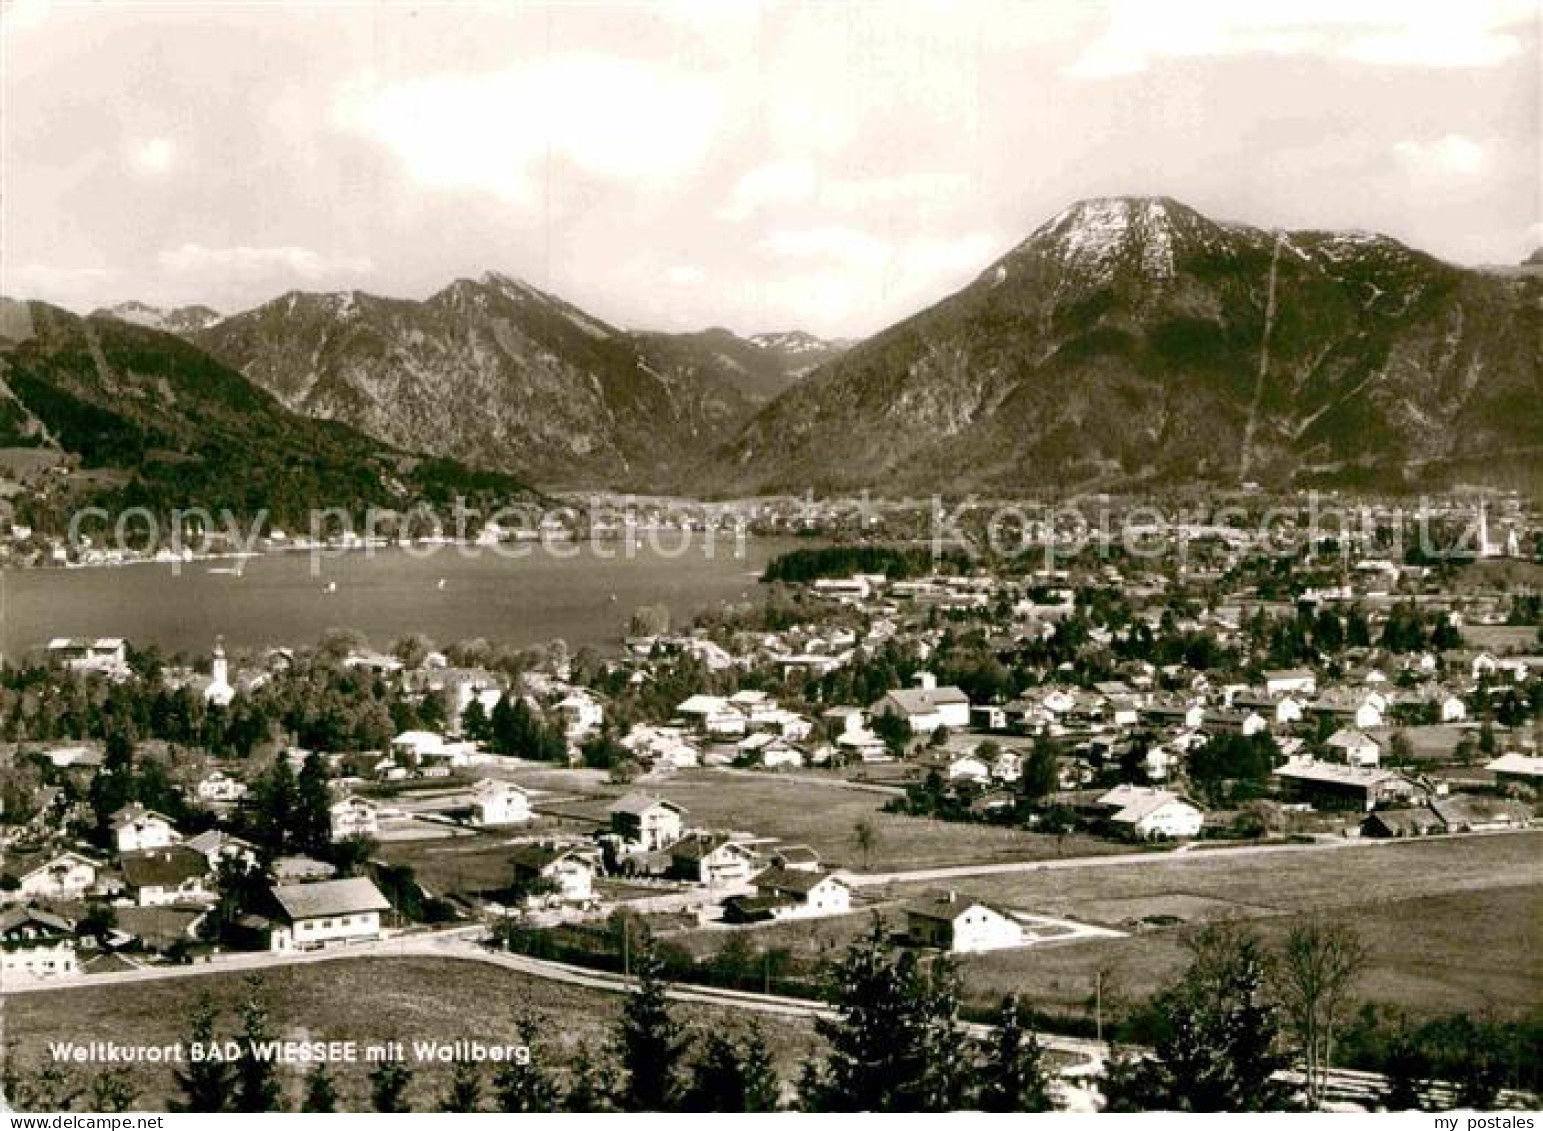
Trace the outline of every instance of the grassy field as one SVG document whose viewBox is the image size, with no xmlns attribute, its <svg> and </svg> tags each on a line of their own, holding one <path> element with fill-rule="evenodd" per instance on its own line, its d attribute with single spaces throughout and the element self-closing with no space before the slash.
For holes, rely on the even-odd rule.
<svg viewBox="0 0 1543 1131">
<path fill-rule="evenodd" d="M 1034 871 L 956 881 L 957 889 L 1034 911 L 1102 922 L 1105 902 L 1181 893 L 1234 903 L 1241 915 L 1319 911 L 1436 895 L 1454 891 L 1539 884 L 1543 832 L 1517 834 L 1357 844 L 1343 848 L 1301 852 L 1251 853 L 1246 850 L 1218 850 L 1170 855 L 1158 863 L 1061 871 Z M 1124 916 L 1107 924 L 1122 926 Z"/>
<path fill-rule="evenodd" d="M 263 991 L 276 1037 L 288 1039 L 352 1039 L 364 1044 L 400 1040 L 463 1040 L 518 1044 L 515 1026 L 521 1016 L 532 1012 L 542 1019 L 547 1047 L 536 1054 L 564 1064 L 581 1041 L 595 1048 L 608 1041 L 622 1000 L 618 995 L 552 983 L 480 963 L 446 959 L 358 958 L 274 969 L 264 974 Z M 3 999 L 5 1030 L 23 1064 L 40 1065 L 51 1040 L 165 1044 L 187 1039 L 187 1014 L 200 992 L 208 990 L 221 1010 L 221 1036 L 236 1032 L 236 1007 L 246 993 L 239 973 L 120 985 L 85 986 Z M 790 1082 L 816 1040 L 810 1025 L 769 1017 L 761 1022 L 776 1052 L 782 1076 Z M 747 1022 L 743 1013 L 698 1005 L 676 1005 L 676 1012 L 699 1032 L 741 1029 Z M 446 1067 L 426 1063 L 417 1069 L 410 1096 L 417 1110 L 433 1109 L 449 1080 Z M 146 1066 L 134 1069 L 143 1107 L 161 1107 L 174 1087 L 169 1068 Z M 336 1065 L 346 1110 L 368 1109 L 367 1065 Z M 283 1070 L 292 1103 L 302 1087 L 301 1068 Z"/>
<path fill-rule="evenodd" d="M 986 1009 L 1010 993 L 1057 1014 L 1091 1014 L 1096 976 L 1104 971 L 1104 1001 L 1111 1015 L 1171 984 L 1186 965 L 1185 938 L 1206 924 L 1227 919 L 1248 919 L 1268 942 L 1277 942 L 1307 914 L 1321 914 L 1357 927 L 1375 955 L 1357 993 L 1421 1016 L 1464 1010 L 1508 1017 L 1533 1016 L 1543 1009 L 1543 963 L 1538 946 L 1543 925 L 1543 887 L 1537 871 L 1542 834 L 1407 842 L 1376 847 L 1265 855 L 1197 853 L 1153 863 L 958 879 L 947 885 L 962 892 L 1020 908 L 1127 930 L 1125 937 L 1092 939 L 965 957 L 960 961 L 968 1000 Z M 780 948 L 803 960 L 829 959 L 871 928 L 874 910 L 839 918 L 788 923 L 741 932 L 698 930 L 671 937 L 700 958 L 738 935 L 756 950 Z M 904 931 L 903 901 L 935 885 L 894 885 L 868 891 L 887 930 Z"/>
<path fill-rule="evenodd" d="M 1466 1010 L 1512 1016 L 1535 1015 L 1543 1006 L 1543 958 L 1539 954 L 1543 891 L 1538 865 L 1543 833 L 1402 843 L 1362 849 L 1271 855 L 1191 855 L 1154 865 L 1027 874 L 956 881 L 953 887 L 1023 908 L 1119 927 L 1153 916 L 1171 916 L 1181 923 L 1116 939 L 1102 939 L 972 957 L 963 962 L 970 993 L 989 999 L 1015 991 L 1046 1007 L 1078 1012 L 1091 999 L 1096 971 L 1104 968 L 1115 997 L 1139 1001 L 1172 980 L 1185 964 L 1183 938 L 1201 924 L 1224 918 L 1250 918 L 1267 939 L 1279 939 L 1305 915 L 1320 914 L 1357 926 L 1375 955 L 1361 994 L 1421 1014 Z"/>
<path fill-rule="evenodd" d="M 1538 923 L 1543 921 L 1543 888 L 1527 885 L 1448 894 L 1342 909 L 1333 918 L 1356 927 L 1373 950 L 1373 959 L 1356 992 L 1361 998 L 1401 1008 L 1414 1017 L 1460 1011 L 1503 1017 L 1535 1017 L 1543 1006 L 1543 973 L 1537 953 Z M 1117 938 L 966 957 L 960 964 L 971 999 L 988 1002 L 1014 992 L 1048 1011 L 1091 1015 L 1096 973 L 1104 971 L 1104 1002 L 1111 1015 L 1173 983 L 1188 961 L 1183 939 L 1195 927 L 1182 927 Z M 1279 915 L 1253 921 L 1267 942 L 1279 942 L 1298 917 Z"/>
<path fill-rule="evenodd" d="M 884 871 L 1015 860 L 1029 860 L 1130 850 L 1123 846 L 1089 837 L 1069 836 L 1058 846 L 1055 837 L 992 826 L 943 822 L 881 812 L 891 795 L 847 787 L 837 780 L 824 783 L 789 779 L 773 774 L 729 774 L 708 769 L 680 773 L 663 780 L 639 785 L 639 789 L 685 806 L 690 825 L 740 830 L 814 847 L 828 867 Z M 563 814 L 601 821 L 609 804 L 624 791 L 616 787 L 585 799 L 565 802 L 558 808 Z M 866 861 L 852 838 L 856 824 L 865 818 L 873 821 L 878 833 L 878 842 Z"/>
</svg>

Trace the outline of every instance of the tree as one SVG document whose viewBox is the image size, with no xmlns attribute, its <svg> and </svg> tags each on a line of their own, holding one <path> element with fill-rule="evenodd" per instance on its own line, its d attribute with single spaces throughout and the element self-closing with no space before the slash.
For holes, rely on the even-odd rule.
<svg viewBox="0 0 1543 1131">
<path fill-rule="evenodd" d="M 307 1113 L 335 1113 L 338 1109 L 339 1094 L 331 1073 L 325 1062 L 320 1062 L 311 1071 L 307 1077 L 300 1110 Z"/>
<path fill-rule="evenodd" d="M 1020 787 L 1024 797 L 1033 802 L 1041 801 L 1053 795 L 1059 787 L 1059 752 L 1053 740 L 1046 738 L 1037 739 L 1028 757 L 1023 761 L 1020 777 Z"/>
<path fill-rule="evenodd" d="M 670 626 L 670 612 L 668 606 L 663 604 L 640 606 L 633 613 L 629 623 L 629 635 L 635 637 L 655 637 L 668 633 Z"/>
<path fill-rule="evenodd" d="M 683 1026 L 670 1015 L 663 972 L 663 961 L 650 945 L 640 953 L 635 962 L 638 979 L 637 991 L 629 996 L 619 1023 L 617 1035 L 617 1052 L 622 1065 L 623 1082 L 617 1100 L 623 1111 L 674 1111 L 680 1098 L 680 1073 L 688 1040 Z"/>
<path fill-rule="evenodd" d="M 954 1110 L 964 1105 L 971 1066 L 959 1052 L 964 1042 L 957 1023 L 958 999 L 957 975 L 947 957 L 934 960 L 926 970 L 912 951 L 891 960 L 882 925 L 876 922 L 870 935 L 854 944 L 831 973 L 827 996 L 837 1016 L 817 1018 L 816 1030 L 829 1046 L 823 1060 L 806 1068 L 798 1086 L 803 1107 L 815 1111 L 933 1112 Z"/>
<path fill-rule="evenodd" d="M 1426 1103 L 1425 1093 L 1431 1077 L 1430 1059 L 1417 1036 L 1405 1026 L 1401 1028 L 1391 1041 L 1383 1068 L 1385 1087 L 1378 1101 L 1384 1110 L 1393 1111 L 1422 1110 Z"/>
<path fill-rule="evenodd" d="M 1323 1092 L 1332 1063 L 1335 1038 L 1349 1010 L 1354 984 L 1369 962 L 1370 954 L 1357 932 L 1350 925 L 1309 922 L 1292 927 L 1273 969 L 1275 990 L 1303 1061 L 1307 1104 L 1316 1111 L 1322 1104 Z"/>
<path fill-rule="evenodd" d="M 191 1018 L 187 1047 L 188 1053 L 184 1066 L 174 1069 L 174 1076 L 180 1095 L 172 1105 L 175 1111 L 195 1113 L 226 1112 L 230 1085 L 230 1068 L 226 1062 L 206 1057 L 197 1057 L 195 1050 L 211 1051 L 216 1040 L 215 1031 L 217 1015 L 210 995 L 205 991 L 197 998 Z"/>
<path fill-rule="evenodd" d="M 597 1062 L 589 1045 L 581 1045 L 572 1057 L 569 1081 L 559 1109 L 564 1112 L 575 1113 L 606 1112 L 615 1110 L 607 1080 L 608 1076 Z"/>
<path fill-rule="evenodd" d="M 391 645 L 392 655 L 410 669 L 421 668 L 434 648 L 433 643 L 425 634 L 417 633 L 400 638 Z"/>
<path fill-rule="evenodd" d="M 691 1079 L 682 1103 L 682 1110 L 693 1112 L 769 1112 L 777 1109 L 780 1090 L 769 1047 L 760 1028 L 755 1026 L 743 1042 L 719 1031 L 709 1034 L 691 1068 Z"/>
<path fill-rule="evenodd" d="M 318 752 L 312 751 L 305 758 L 296 782 L 295 808 L 292 820 L 294 846 L 309 854 L 324 853 L 330 843 L 331 799 L 328 769 Z"/>
<path fill-rule="evenodd" d="M 450 1085 L 441 1101 L 439 1111 L 449 1113 L 472 1113 L 479 1109 L 481 1101 L 481 1090 L 480 1067 L 476 1062 L 462 1059 L 455 1062 Z"/>
<path fill-rule="evenodd" d="M 862 855 L 864 870 L 869 871 L 872 853 L 877 849 L 880 839 L 879 829 L 871 817 L 863 817 L 854 824 L 851 841 Z"/>
<path fill-rule="evenodd" d="M 246 1113 L 272 1112 L 282 1110 L 282 1088 L 277 1074 L 276 1063 L 266 1048 L 273 1039 L 269 1026 L 268 1013 L 261 1000 L 262 980 L 254 975 L 246 980 L 247 996 L 240 1006 L 242 1026 L 242 1055 L 236 1066 L 235 1106 L 238 1111 Z"/>
<path fill-rule="evenodd" d="M 12 1077 L 10 1094 L 17 1108 L 23 1111 L 46 1112 L 65 1112 L 71 1110 L 83 1092 L 76 1074 L 65 1064 L 50 1062 L 29 1075 Z"/>
<path fill-rule="evenodd" d="M 1408 766 L 1412 760 L 1413 752 L 1412 742 L 1407 732 L 1402 729 L 1395 730 L 1390 738 L 1389 753 L 1389 763 L 1393 766 Z"/>
<path fill-rule="evenodd" d="M 1004 1000 L 986 1060 L 979 1069 L 976 1104 L 981 1110 L 989 1112 L 1048 1112 L 1054 1110 L 1042 1048 L 1032 1028 L 1029 1010 L 1017 997 Z"/>
<path fill-rule="evenodd" d="M 1179 984 L 1159 998 L 1159 1010 L 1168 1020 L 1168 1027 L 1155 1044 L 1153 1057 L 1107 1072 L 1102 1085 L 1109 1111 L 1154 1110 L 1209 1112 L 1242 1112 L 1288 1110 L 1291 1091 L 1273 1077 L 1287 1063 L 1277 1050 L 1279 1023 L 1275 1007 L 1265 996 L 1267 969 L 1265 956 L 1257 937 L 1230 924 L 1211 927 L 1189 943 L 1194 958 Z"/>
<path fill-rule="evenodd" d="M 493 1088 L 498 1111 L 508 1113 L 549 1113 L 558 1110 L 561 1094 L 557 1081 L 538 1060 L 537 1053 L 540 1026 L 533 1016 L 524 1016 L 516 1023 L 521 1042 L 530 1055 L 523 1059 L 512 1059 L 500 1067 L 494 1077 Z"/>
<path fill-rule="evenodd" d="M 382 1113 L 399 1113 L 409 1110 L 405 1105 L 405 1093 L 411 1082 L 413 1073 L 404 1062 L 396 1060 L 386 1060 L 380 1062 L 368 1075 L 371 1095 L 371 1104 L 374 1111 Z"/>
<path fill-rule="evenodd" d="M 872 722 L 872 731 L 885 745 L 890 754 L 897 757 L 902 756 L 912 737 L 912 731 L 907 721 L 896 713 L 884 712 L 877 715 Z"/>
<path fill-rule="evenodd" d="M 473 698 L 462 712 L 461 726 L 466 737 L 474 742 L 488 742 L 491 736 L 491 723 L 486 709 L 479 698 Z"/>
<path fill-rule="evenodd" d="M 125 1067 L 112 1067 L 98 1073 L 92 1078 L 88 1090 L 91 1112 L 122 1113 L 131 1111 L 139 1093 L 133 1082 L 129 1069 Z"/>
<path fill-rule="evenodd" d="M 281 753 L 268 771 L 256 783 L 253 792 L 254 806 L 252 836 L 260 844 L 270 849 L 276 854 L 296 846 L 296 831 L 292 826 L 293 815 L 298 806 L 298 786 L 293 772 L 286 757 Z"/>
</svg>

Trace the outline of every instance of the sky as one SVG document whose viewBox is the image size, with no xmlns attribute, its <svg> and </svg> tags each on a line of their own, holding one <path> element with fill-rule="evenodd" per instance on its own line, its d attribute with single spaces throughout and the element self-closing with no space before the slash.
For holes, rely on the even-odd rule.
<svg viewBox="0 0 1543 1131">
<path fill-rule="evenodd" d="M 0 292 L 86 310 L 127 299 L 241 310 L 297 288 L 425 297 L 457 278 L 498 270 L 558 294 L 618 326 L 675 330 L 725 326 L 743 334 L 797 328 L 828 336 L 864 336 L 958 289 L 1064 206 L 1087 196 L 1168 194 L 1216 218 L 1269 226 L 1378 230 L 1457 263 L 1514 263 L 1543 242 L 1540 155 L 1540 0 L 1423 3 L 1416 0 L 1042 0 L 927 2 L 535 4 L 257 3 L 72 4 L 0 0 Z"/>
</svg>

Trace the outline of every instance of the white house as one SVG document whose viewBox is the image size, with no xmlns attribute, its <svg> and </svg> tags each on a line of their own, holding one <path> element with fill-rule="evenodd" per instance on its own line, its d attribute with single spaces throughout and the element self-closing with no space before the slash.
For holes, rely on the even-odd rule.
<svg viewBox="0 0 1543 1131">
<path fill-rule="evenodd" d="M 374 940 L 381 938 L 381 914 L 390 910 L 390 904 L 370 879 L 360 877 L 276 886 L 272 890 L 272 896 L 280 911 L 281 926 L 273 931 L 269 946 L 276 951 L 307 950 Z"/>
<path fill-rule="evenodd" d="M 670 801 L 635 793 L 624 796 L 609 808 L 612 832 L 627 842 L 639 845 L 645 851 L 653 851 L 668 847 L 681 838 L 686 809 Z"/>
<path fill-rule="evenodd" d="M 164 847 L 174 844 L 182 839 L 170 819 L 136 802 L 121 808 L 111 816 L 111 825 L 116 849 L 120 854 Z"/>
<path fill-rule="evenodd" d="M 1174 793 L 1156 788 L 1122 784 L 1098 798 L 1096 804 L 1106 812 L 1106 819 L 1135 839 L 1148 840 L 1157 837 L 1172 839 L 1194 837 L 1200 833 L 1204 818 L 1200 809 Z"/>
<path fill-rule="evenodd" d="M 863 762 L 876 762 L 889 760 L 891 756 L 884 741 L 875 734 L 865 729 L 845 730 L 836 738 L 836 745 L 850 757 L 854 757 Z"/>
<path fill-rule="evenodd" d="M 74 925 L 70 920 L 52 913 L 27 907 L 14 907 L 0 912 L 0 983 L 10 984 L 17 981 L 69 978 L 79 973 Z"/>
<path fill-rule="evenodd" d="M 46 647 L 48 658 L 60 664 L 68 670 L 80 672 L 96 672 L 115 677 L 128 674 L 127 642 L 123 638 L 105 637 L 92 639 L 84 638 L 57 638 L 50 640 Z"/>
<path fill-rule="evenodd" d="M 756 922 L 846 914 L 851 910 L 851 892 L 846 882 L 834 874 L 820 871 L 817 864 L 812 868 L 775 866 L 754 877 L 756 894 L 736 897 L 725 902 L 725 917 L 732 922 Z"/>
<path fill-rule="evenodd" d="M 229 804 L 241 800 L 247 793 L 247 786 L 238 779 L 217 768 L 199 781 L 195 791 L 199 800 L 206 804 Z"/>
<path fill-rule="evenodd" d="M 555 704 L 555 709 L 561 720 L 565 736 L 571 740 L 580 740 L 601 729 L 605 715 L 603 705 L 592 696 L 581 691 L 574 691 Z"/>
<path fill-rule="evenodd" d="M 670 849 L 671 873 L 682 879 L 715 887 L 742 884 L 749 880 L 755 869 L 756 856 L 748 845 L 723 833 L 711 833 L 690 836 L 677 841 Z"/>
<path fill-rule="evenodd" d="M 207 858 L 200 852 L 186 845 L 168 846 L 120 854 L 119 864 L 125 884 L 136 904 L 142 908 L 184 903 L 204 904 L 213 901 L 214 895 L 209 884 L 210 868 Z"/>
<path fill-rule="evenodd" d="M 1291 694 L 1311 696 L 1316 693 L 1317 681 L 1315 673 L 1309 668 L 1267 670 L 1263 674 L 1264 685 L 1266 694 L 1272 696 Z"/>
<path fill-rule="evenodd" d="M 974 953 L 1022 946 L 1026 942 L 1022 924 L 1006 910 L 980 901 L 960 897 L 952 890 L 913 901 L 905 906 L 908 937 L 914 945 L 932 947 L 955 953 Z"/>
<path fill-rule="evenodd" d="M 868 712 L 875 717 L 885 715 L 897 717 L 908 723 L 914 734 L 928 734 L 940 728 L 966 729 L 970 720 L 970 703 L 967 695 L 957 687 L 938 687 L 931 673 L 917 673 L 917 687 L 892 690 L 872 705 Z"/>
<path fill-rule="evenodd" d="M 596 868 L 593 849 L 572 845 L 542 844 L 525 844 L 515 849 L 512 858 L 515 884 L 527 884 L 538 879 L 552 886 L 551 899 L 562 902 L 580 902 L 591 899 Z M 537 903 L 547 900 L 545 896 L 537 895 L 529 898 L 526 902 Z"/>
<path fill-rule="evenodd" d="M 10 892 L 0 892 L 0 896 L 13 901 L 25 902 L 35 900 L 79 900 L 96 885 L 98 865 L 88 858 L 72 851 L 62 851 L 49 856 L 36 857 L 25 861 L 14 858 L 6 863 L 5 874 L 15 879 L 17 886 Z"/>
<path fill-rule="evenodd" d="M 1324 744 L 1331 758 L 1351 766 L 1366 768 L 1375 768 L 1379 765 L 1381 750 L 1376 741 L 1360 730 L 1353 728 L 1345 728 L 1335 732 Z"/>
<path fill-rule="evenodd" d="M 354 795 L 350 795 L 333 804 L 329 810 L 331 839 L 335 842 L 358 836 L 374 837 L 379 833 L 380 807 L 376 801 Z"/>
<path fill-rule="evenodd" d="M 511 782 L 485 778 L 474 784 L 472 792 L 472 821 L 478 825 L 499 825 L 522 824 L 532 819 L 528 791 Z"/>
<path fill-rule="evenodd" d="M 1512 752 L 1502 755 L 1486 764 L 1485 769 L 1494 774 L 1497 782 L 1504 785 L 1520 785 L 1543 789 L 1543 756 L 1535 756 Z"/>
</svg>

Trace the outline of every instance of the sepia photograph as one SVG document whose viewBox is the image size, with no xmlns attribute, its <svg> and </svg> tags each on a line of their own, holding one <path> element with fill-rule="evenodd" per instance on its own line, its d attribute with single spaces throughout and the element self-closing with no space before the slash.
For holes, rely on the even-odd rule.
<svg viewBox="0 0 1543 1131">
<path fill-rule="evenodd" d="M 1435 1131 L 1535 1131 L 1543 1102 L 1543 0 L 0 0 L 0 1110 L 11 1128 L 176 1129 L 192 1114 L 938 1113 L 1330 1115 Z"/>
</svg>

